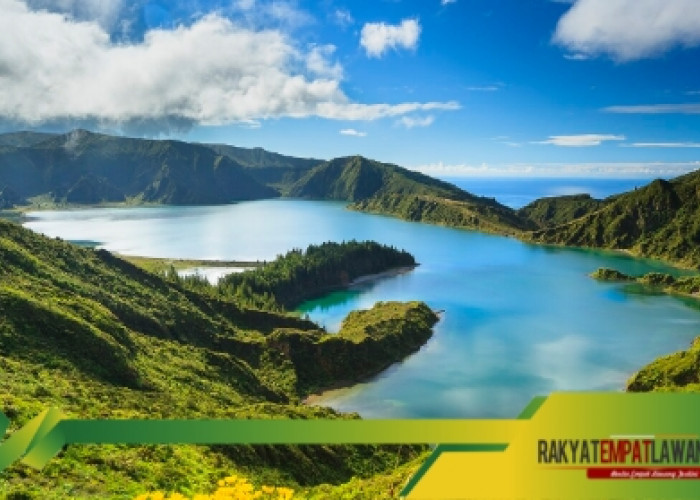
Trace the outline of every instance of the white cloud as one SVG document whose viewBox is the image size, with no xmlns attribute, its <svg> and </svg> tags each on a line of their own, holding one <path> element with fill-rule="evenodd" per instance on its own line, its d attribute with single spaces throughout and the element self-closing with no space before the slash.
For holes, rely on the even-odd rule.
<svg viewBox="0 0 700 500">
<path fill-rule="evenodd" d="M 700 114 L 700 103 L 682 103 L 680 104 L 661 104 L 639 105 L 630 105 L 612 106 L 603 108 L 603 111 L 612 113 L 629 114 Z"/>
<path fill-rule="evenodd" d="M 424 117 L 416 117 L 404 116 L 399 119 L 397 123 L 409 129 L 416 127 L 425 127 L 429 126 L 434 122 L 435 118 L 432 114 Z"/>
<path fill-rule="evenodd" d="M 599 146 L 605 141 L 618 141 L 625 140 L 625 136 L 620 135 L 600 134 L 582 134 L 578 135 L 568 135 L 550 136 L 547 140 L 534 142 L 534 144 L 546 144 L 567 147 L 582 147 Z"/>
<path fill-rule="evenodd" d="M 334 11 L 332 15 L 332 18 L 335 23 L 343 28 L 346 28 L 352 25 L 355 21 L 353 17 L 350 12 L 346 9 L 339 8 Z"/>
<path fill-rule="evenodd" d="M 628 145 L 628 147 L 645 148 L 700 148 L 700 143 L 694 142 L 638 142 Z"/>
<path fill-rule="evenodd" d="M 700 10 L 697 0 L 577 0 L 559 21 L 554 35 L 553 40 L 576 54 L 591 56 L 605 54 L 621 62 L 656 56 L 676 46 L 689 47 L 700 45 Z"/>
<path fill-rule="evenodd" d="M 81 0 L 27 0 L 27 5 L 34 10 L 43 10 L 61 13 L 68 15 L 78 20 L 97 21 L 103 28 L 108 29 L 115 24 L 124 6 L 124 0 L 93 0 L 89 1 Z"/>
<path fill-rule="evenodd" d="M 375 104 L 339 103 L 329 102 L 319 103 L 317 107 L 318 115 L 325 118 L 355 120 L 375 120 L 381 118 L 399 116 L 417 111 L 448 110 L 455 110 L 460 109 L 460 105 L 454 101 L 446 102 L 433 102 L 421 103 L 415 102 L 392 105 L 386 104 Z"/>
<path fill-rule="evenodd" d="M 369 57 L 380 57 L 389 49 L 396 49 L 400 47 L 407 49 L 415 49 L 421 32 L 421 26 L 417 19 L 403 19 L 400 25 L 390 25 L 383 23 L 367 23 L 362 27 L 360 45 L 365 48 L 366 52 Z"/>
<path fill-rule="evenodd" d="M 577 61 L 588 60 L 590 59 L 590 56 L 580 53 L 575 53 L 573 54 L 565 54 L 564 57 L 565 59 Z"/>
<path fill-rule="evenodd" d="M 444 6 L 454 3 L 456 3 L 457 0 L 441 0 L 441 5 Z"/>
<path fill-rule="evenodd" d="M 238 9 L 239 10 L 247 11 L 251 10 L 255 7 L 256 1 L 257 0 L 235 0 L 233 3 L 234 8 Z"/>
<path fill-rule="evenodd" d="M 365 132 L 359 131 L 355 129 L 349 128 L 351 129 L 343 129 L 338 132 L 342 135 L 358 137 L 364 137 L 368 134 Z"/>
<path fill-rule="evenodd" d="M 624 163 L 543 163 L 489 164 L 445 164 L 441 162 L 413 167 L 410 168 L 435 177 L 561 177 L 565 178 L 578 177 L 610 177 L 615 178 L 630 177 L 634 178 L 673 177 L 687 173 L 700 168 L 700 162 L 688 162 L 670 163 L 656 162 Z"/>
<path fill-rule="evenodd" d="M 364 104 L 350 101 L 340 87 L 339 78 L 343 68 L 327 59 L 333 51 L 329 46 L 318 46 L 302 51 L 278 29 L 259 30 L 243 27 L 215 14 L 203 17 L 191 25 L 169 30 L 157 29 L 146 32 L 142 41 L 115 43 L 97 22 L 77 21 L 60 14 L 31 10 L 20 0 L 0 0 L 0 120 L 33 125 L 66 121 L 95 123 L 105 126 L 137 126 L 161 131 L 174 127 L 185 128 L 194 124 L 252 123 L 266 118 L 316 116 L 329 119 L 372 120 L 423 111 L 460 109 L 457 102 L 421 102 Z"/>
<path fill-rule="evenodd" d="M 286 32 L 292 32 L 302 29 L 310 29 L 317 21 L 311 13 L 301 8 L 296 0 L 235 0 L 228 9 L 221 9 L 223 13 L 233 14 L 237 23 L 256 30 L 271 29 L 281 29 Z M 186 3 L 191 0 L 178 0 Z"/>
<path fill-rule="evenodd" d="M 330 45 L 313 46 L 306 57 L 306 65 L 308 70 L 319 77 L 325 77 L 337 80 L 343 79 L 343 67 L 337 62 L 330 64 L 329 59 L 334 53 L 337 47 Z"/>
</svg>

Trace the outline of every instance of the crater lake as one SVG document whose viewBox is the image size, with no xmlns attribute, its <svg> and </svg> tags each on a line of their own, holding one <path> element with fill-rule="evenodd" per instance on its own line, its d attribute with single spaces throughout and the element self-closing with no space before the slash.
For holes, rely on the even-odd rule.
<svg viewBox="0 0 700 500">
<path fill-rule="evenodd" d="M 632 258 L 622 254 L 590 250 L 555 248 L 526 244 L 515 239 L 406 221 L 347 210 L 344 203 L 277 199 L 219 206 L 106 208 L 31 212 L 25 226 L 46 235 L 74 241 L 91 241 L 108 250 L 122 254 L 155 257 L 251 261 L 268 260 L 291 249 L 326 241 L 373 240 L 410 251 L 421 265 L 409 272 L 359 284 L 305 303 L 298 310 L 331 331 L 337 330 L 343 317 L 352 309 L 367 308 L 379 300 L 422 300 L 443 314 L 432 339 L 418 352 L 365 383 L 323 394 L 313 402 L 372 418 L 515 418 L 532 397 L 556 391 L 619 391 L 634 372 L 659 355 L 685 348 L 700 331 L 700 310 L 694 301 L 659 295 L 634 294 L 623 285 L 596 282 L 587 275 L 599 267 L 612 267 L 629 274 L 674 270 L 659 262 Z"/>
</svg>

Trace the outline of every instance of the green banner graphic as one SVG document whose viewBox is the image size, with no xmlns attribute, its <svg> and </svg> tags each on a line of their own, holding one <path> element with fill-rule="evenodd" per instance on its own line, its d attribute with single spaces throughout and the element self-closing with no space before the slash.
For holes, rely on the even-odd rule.
<svg viewBox="0 0 700 500">
<path fill-rule="evenodd" d="M 67 444 L 331 444 L 398 444 L 465 443 L 508 442 L 515 430 L 513 426 L 503 424 L 510 421 L 486 420 L 292 420 L 285 419 L 251 420 L 89 420 L 67 419 L 58 409 L 50 409 L 37 416 L 0 445 L 0 472 L 18 460 L 35 468 L 41 468 Z M 0 432 L 5 432 L 10 421 L 0 412 Z"/>
</svg>

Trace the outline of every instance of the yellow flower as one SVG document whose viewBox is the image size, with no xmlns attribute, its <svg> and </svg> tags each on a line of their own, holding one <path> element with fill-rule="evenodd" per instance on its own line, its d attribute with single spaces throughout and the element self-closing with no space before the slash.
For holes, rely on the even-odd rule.
<svg viewBox="0 0 700 500">
<path fill-rule="evenodd" d="M 261 489 L 262 493 L 270 495 L 271 494 L 275 491 L 275 487 L 264 485 L 260 487 L 262 488 Z"/>
<path fill-rule="evenodd" d="M 278 487 L 277 490 L 279 496 L 279 500 L 288 500 L 292 498 L 294 493 L 294 490 L 284 487 Z"/>
</svg>

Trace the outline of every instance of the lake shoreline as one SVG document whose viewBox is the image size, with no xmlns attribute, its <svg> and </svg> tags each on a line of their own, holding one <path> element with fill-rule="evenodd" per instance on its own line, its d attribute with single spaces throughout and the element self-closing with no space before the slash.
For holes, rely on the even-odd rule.
<svg viewBox="0 0 700 500">
<path fill-rule="evenodd" d="M 336 283 L 355 290 L 315 302 L 310 298 L 308 317 L 334 331 L 350 310 L 366 308 L 376 301 L 422 299 L 434 310 L 445 309 L 451 313 L 436 328 L 436 341 L 364 385 L 362 380 L 346 380 L 325 389 L 360 385 L 340 397 L 332 397 L 320 404 L 372 418 L 385 415 L 479 416 L 482 403 L 487 408 L 494 392 L 503 402 L 491 413 L 506 417 L 518 411 L 531 384 L 541 392 L 553 389 L 622 388 L 629 375 L 657 356 L 683 347 L 700 328 L 697 311 L 663 298 L 640 297 L 588 283 L 587 274 L 599 267 L 618 267 L 629 275 L 671 271 L 657 261 L 625 257 L 623 252 L 597 249 L 590 251 L 547 251 L 553 245 L 523 244 L 511 238 L 488 237 L 475 231 L 450 230 L 431 224 L 404 224 L 396 217 L 378 217 L 343 209 L 344 204 L 308 201 L 275 200 L 265 203 L 238 204 L 234 207 L 206 210 L 173 207 L 155 217 L 168 221 L 163 225 L 146 209 L 93 215 L 67 212 L 53 216 L 36 215 L 48 223 L 26 225 L 60 237 L 62 228 L 72 230 L 71 221 L 81 221 L 79 231 L 66 232 L 64 236 L 105 241 L 105 246 L 137 255 L 193 256 L 211 266 L 208 256 L 253 261 L 324 240 L 378 240 L 388 245 L 409 250 L 422 265 L 420 271 L 376 284 L 369 281 L 401 273 L 396 269 L 379 276 L 361 276 Z M 525 378 L 530 380 L 524 389 L 509 382 Z M 419 399 L 422 390 L 436 405 L 427 405 Z M 112 218 L 119 222 L 116 233 L 107 225 Z M 318 402 L 318 394 L 310 394 L 309 403 Z M 319 392 L 320 387 L 310 385 L 307 392 Z M 401 379 L 412 381 L 401 389 Z"/>
<path fill-rule="evenodd" d="M 516 239 L 523 243 L 546 247 L 597 250 L 621 254 L 637 259 L 650 259 L 681 270 L 700 270 L 698 266 L 658 257 L 643 255 L 629 249 L 582 246 L 543 242 L 532 240 L 532 230 L 496 230 L 483 227 L 477 228 L 461 226 L 423 220 L 411 220 L 389 212 L 355 208 L 355 203 L 344 201 L 346 210 L 373 215 L 389 217 L 404 221 L 484 234 Z M 233 200 L 227 203 L 211 204 L 176 205 L 157 202 L 144 202 L 131 200 L 122 202 L 105 202 L 93 204 L 58 204 L 36 202 L 30 205 L 26 205 L 0 210 L 0 217 L 22 225 L 35 219 L 27 214 L 31 212 L 109 208 L 158 208 L 178 206 L 180 207 L 223 206 L 255 201 L 287 200 L 304 201 L 316 201 L 303 198 L 290 197 L 281 195 L 276 197 L 264 198 L 252 200 Z M 536 198 L 536 201 L 548 196 Z"/>
</svg>

